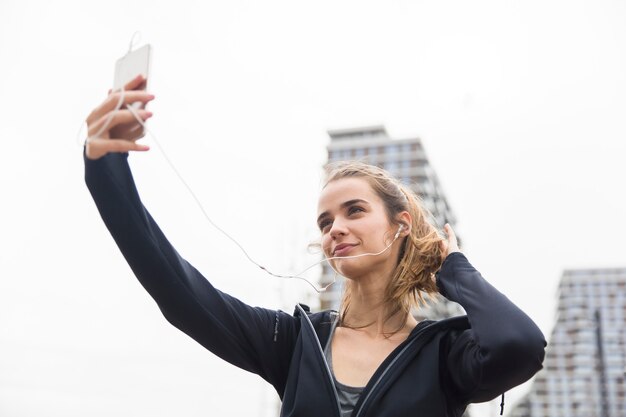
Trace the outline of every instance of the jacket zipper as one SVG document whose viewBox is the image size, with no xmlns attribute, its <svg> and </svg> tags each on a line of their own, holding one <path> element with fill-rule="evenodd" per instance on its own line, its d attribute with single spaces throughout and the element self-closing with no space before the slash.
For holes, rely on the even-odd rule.
<svg viewBox="0 0 626 417">
<path fill-rule="evenodd" d="M 376 387 L 378 386 L 389 371 L 397 361 L 417 340 L 421 339 L 420 336 L 423 336 L 423 332 L 428 328 L 426 328 L 421 331 L 411 340 L 407 344 L 393 359 L 384 370 L 378 378 L 372 387 L 368 390 L 366 395 L 361 404 L 356 414 L 351 414 L 355 417 L 359 417 L 366 404 L 371 396 L 375 391 Z"/>
<path fill-rule="evenodd" d="M 341 417 L 341 409 L 338 396 L 335 385 L 333 381 L 332 374 L 329 366 L 327 362 L 320 342 L 316 332 L 308 316 L 301 306 L 297 304 L 297 308 L 298 308 L 305 319 L 313 333 L 320 355 L 325 366 L 326 371 L 328 379 L 332 388 L 333 393 L 337 408 L 337 416 Z"/>
</svg>

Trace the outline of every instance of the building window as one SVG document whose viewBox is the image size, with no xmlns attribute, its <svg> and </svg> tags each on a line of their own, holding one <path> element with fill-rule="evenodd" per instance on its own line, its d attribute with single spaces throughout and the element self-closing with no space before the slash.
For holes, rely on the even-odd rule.
<svg viewBox="0 0 626 417">
<path fill-rule="evenodd" d="M 386 154 L 390 155 L 394 155 L 398 153 L 399 149 L 397 144 L 396 146 L 395 144 L 393 145 L 387 145 L 385 148 L 385 150 Z"/>
</svg>

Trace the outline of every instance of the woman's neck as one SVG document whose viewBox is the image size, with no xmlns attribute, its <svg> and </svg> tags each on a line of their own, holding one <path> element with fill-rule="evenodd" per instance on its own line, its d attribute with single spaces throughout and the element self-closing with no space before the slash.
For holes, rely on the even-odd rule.
<svg viewBox="0 0 626 417">
<path fill-rule="evenodd" d="M 396 312 L 390 316 L 393 306 L 385 303 L 386 283 L 382 280 L 373 280 L 368 284 L 365 282 L 352 282 L 351 287 L 350 304 L 342 323 L 345 327 L 356 328 L 364 331 L 373 337 L 384 336 L 395 333 L 399 333 L 410 332 L 418 322 L 409 314 L 402 310 Z"/>
</svg>

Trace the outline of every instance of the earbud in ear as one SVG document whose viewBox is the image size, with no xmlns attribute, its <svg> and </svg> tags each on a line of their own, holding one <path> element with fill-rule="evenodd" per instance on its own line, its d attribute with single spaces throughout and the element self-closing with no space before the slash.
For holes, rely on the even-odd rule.
<svg viewBox="0 0 626 417">
<path fill-rule="evenodd" d="M 404 228 L 405 226 L 404 224 L 400 224 L 398 230 L 395 235 L 394 239 L 397 239 L 400 235 L 400 234 Z"/>
</svg>

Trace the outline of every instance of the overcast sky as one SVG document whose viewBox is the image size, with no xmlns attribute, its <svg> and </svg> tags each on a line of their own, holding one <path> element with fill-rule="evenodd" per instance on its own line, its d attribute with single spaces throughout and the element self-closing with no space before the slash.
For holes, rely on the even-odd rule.
<svg viewBox="0 0 626 417">
<path fill-rule="evenodd" d="M 3 194 L 0 230 L 0 414 L 4 416 L 202 416 L 275 415 L 275 395 L 256 377 L 226 365 L 168 324 L 134 278 L 101 221 L 84 184 L 78 131 L 87 113 L 103 99 L 112 83 L 114 61 L 126 52 L 132 34 L 138 29 L 154 49 L 149 89 L 156 94 L 150 127 L 216 222 L 240 241 L 255 259 L 279 273 L 297 271 L 318 259 L 307 252 L 307 244 L 316 238 L 315 213 L 328 129 L 384 124 L 393 138 L 420 137 L 458 220 L 467 255 L 485 277 L 527 312 L 549 337 L 554 320 L 557 283 L 564 268 L 625 266 L 626 199 L 624 193 L 626 142 L 626 3 L 622 1 L 296 1 L 160 2 L 153 1 L 57 2 L 0 0 L 0 139 L 0 184 Z M 302 281 L 278 281 L 249 264 L 235 246 L 211 228 L 154 145 L 152 151 L 130 158 L 143 200 L 179 251 L 220 288 L 256 305 L 291 310 L 297 301 L 315 304 L 316 294 Z M 496 404 L 476 409 L 476 416 L 496 415 Z M 511 392 L 508 410 L 526 388 Z"/>
</svg>

